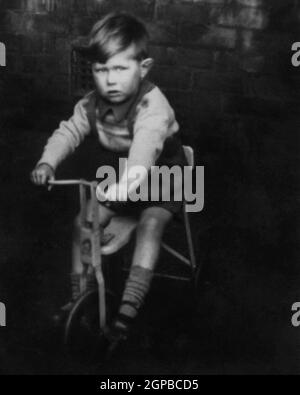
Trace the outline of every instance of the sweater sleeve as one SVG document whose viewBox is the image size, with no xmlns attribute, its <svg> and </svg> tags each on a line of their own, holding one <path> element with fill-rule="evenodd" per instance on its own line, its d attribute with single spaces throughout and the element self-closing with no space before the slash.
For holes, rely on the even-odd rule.
<svg viewBox="0 0 300 395">
<path fill-rule="evenodd" d="M 67 121 L 62 121 L 57 129 L 48 140 L 43 152 L 42 156 L 37 165 L 43 163 L 47 163 L 55 170 L 59 164 L 79 146 L 87 135 L 89 134 L 91 129 L 87 114 L 87 108 L 90 102 L 91 94 L 87 95 L 76 104 L 74 108 L 74 112 L 71 118 Z"/>
<path fill-rule="evenodd" d="M 130 170 L 136 166 L 141 166 L 147 171 L 155 164 L 163 148 L 165 139 L 179 131 L 179 127 L 173 110 L 165 97 L 157 87 L 143 97 L 142 101 L 137 108 L 137 112 L 133 130 L 133 140 L 129 151 L 127 173 L 130 174 Z"/>
</svg>

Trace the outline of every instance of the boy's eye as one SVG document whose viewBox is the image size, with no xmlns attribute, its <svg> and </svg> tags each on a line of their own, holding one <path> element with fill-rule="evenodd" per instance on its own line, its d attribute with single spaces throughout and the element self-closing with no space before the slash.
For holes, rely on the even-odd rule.
<svg viewBox="0 0 300 395">
<path fill-rule="evenodd" d="M 103 73 L 107 71 L 105 68 L 97 67 L 99 68 L 94 68 L 94 71 L 97 73 Z"/>
<path fill-rule="evenodd" d="M 118 72 L 128 69 L 126 67 L 122 66 L 117 66 L 113 68 L 115 69 L 114 70 Z"/>
</svg>

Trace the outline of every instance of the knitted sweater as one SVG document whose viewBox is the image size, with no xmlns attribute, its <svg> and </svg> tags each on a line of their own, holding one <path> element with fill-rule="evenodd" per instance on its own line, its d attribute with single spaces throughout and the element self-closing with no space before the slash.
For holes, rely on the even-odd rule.
<svg viewBox="0 0 300 395">
<path fill-rule="evenodd" d="M 120 105 L 107 105 L 95 91 L 90 92 L 75 105 L 73 116 L 68 121 L 62 121 L 57 129 L 48 140 L 41 158 L 38 163 L 48 163 L 54 169 L 81 144 L 85 137 L 95 130 L 99 143 L 109 150 L 117 152 L 125 152 L 128 157 L 128 171 L 132 166 L 141 165 L 147 170 L 156 163 L 163 149 L 165 140 L 175 135 L 179 129 L 173 110 L 161 90 L 145 80 L 141 85 L 139 92 L 133 99 Z M 90 111 L 94 112 L 94 126 L 91 120 Z"/>
</svg>

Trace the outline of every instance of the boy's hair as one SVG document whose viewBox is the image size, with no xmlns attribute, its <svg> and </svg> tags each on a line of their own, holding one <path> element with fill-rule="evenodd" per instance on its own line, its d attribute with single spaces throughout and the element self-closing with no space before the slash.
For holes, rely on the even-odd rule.
<svg viewBox="0 0 300 395">
<path fill-rule="evenodd" d="M 131 45 L 135 45 L 136 49 L 135 59 L 142 60 L 148 57 L 148 46 L 149 36 L 144 24 L 132 15 L 125 13 L 111 13 L 96 23 L 93 27 L 89 35 L 88 44 L 81 53 L 86 56 L 89 61 L 93 62 L 106 63 L 109 58 L 126 49 Z"/>
</svg>

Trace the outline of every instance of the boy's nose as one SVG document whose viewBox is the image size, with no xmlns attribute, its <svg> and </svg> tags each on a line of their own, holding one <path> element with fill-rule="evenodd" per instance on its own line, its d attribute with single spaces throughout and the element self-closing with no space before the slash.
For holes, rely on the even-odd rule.
<svg viewBox="0 0 300 395">
<path fill-rule="evenodd" d="M 107 84 L 110 85 L 115 84 L 116 82 L 116 74 L 113 70 L 109 70 L 111 71 L 108 71 L 107 76 Z"/>
</svg>

